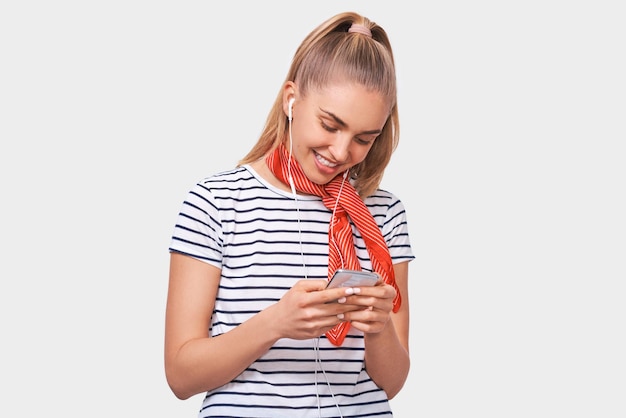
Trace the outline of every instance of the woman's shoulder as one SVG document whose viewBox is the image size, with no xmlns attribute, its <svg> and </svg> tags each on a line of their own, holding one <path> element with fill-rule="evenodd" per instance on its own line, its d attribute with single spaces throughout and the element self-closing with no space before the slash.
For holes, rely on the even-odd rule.
<svg viewBox="0 0 626 418">
<path fill-rule="evenodd" d="M 396 194 L 385 189 L 379 188 L 372 194 L 365 198 L 365 202 L 367 206 L 374 205 L 386 205 L 391 206 L 402 202 Z"/>
<path fill-rule="evenodd" d="M 400 198 L 396 194 L 385 189 L 378 188 L 372 195 L 367 197 L 364 201 L 365 204 L 375 217 L 393 218 L 397 216 L 405 216 L 406 211 L 405 206 Z"/>
<path fill-rule="evenodd" d="M 205 199 L 210 199 L 220 197 L 225 197 L 234 193 L 238 194 L 258 187 L 258 182 L 252 173 L 244 167 L 239 166 L 227 170 L 219 171 L 196 180 L 192 185 L 189 191 L 190 194 L 202 197 Z"/>
<path fill-rule="evenodd" d="M 254 178 L 250 172 L 243 166 L 238 166 L 233 168 L 217 172 L 204 177 L 200 179 L 197 183 L 200 185 L 206 185 L 224 183 L 236 181 L 247 180 Z"/>
</svg>

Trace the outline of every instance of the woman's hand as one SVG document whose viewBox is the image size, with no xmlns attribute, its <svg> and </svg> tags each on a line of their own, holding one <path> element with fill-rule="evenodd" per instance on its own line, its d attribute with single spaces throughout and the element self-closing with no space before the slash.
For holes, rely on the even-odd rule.
<svg viewBox="0 0 626 418">
<path fill-rule="evenodd" d="M 382 331 L 390 319 L 393 306 L 393 301 L 396 295 L 396 289 L 392 286 L 384 283 L 380 283 L 375 286 L 366 286 L 352 289 L 353 294 L 346 297 L 345 305 L 346 304 L 357 308 L 344 313 L 343 320 L 351 322 L 352 326 L 360 330 L 365 333 L 378 333 Z"/>
<path fill-rule="evenodd" d="M 270 311 L 281 338 L 306 339 L 319 337 L 339 323 L 344 321 L 357 312 L 368 310 L 369 306 L 376 304 L 378 312 L 385 309 L 386 299 L 381 299 L 375 295 L 387 294 L 384 290 L 380 289 L 371 296 L 361 296 L 355 298 L 355 288 L 342 288 L 326 289 L 328 281 L 307 279 L 299 281 L 288 291 L 284 294 L 280 301 L 265 310 Z M 372 312 L 363 314 L 361 320 L 368 322 L 368 318 L 371 318 Z M 390 296 L 392 302 L 395 291 L 389 286 L 394 293 Z"/>
</svg>

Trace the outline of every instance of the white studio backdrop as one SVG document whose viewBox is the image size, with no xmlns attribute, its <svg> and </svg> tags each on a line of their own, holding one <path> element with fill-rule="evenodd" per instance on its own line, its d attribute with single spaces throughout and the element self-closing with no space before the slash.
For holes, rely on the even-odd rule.
<svg viewBox="0 0 626 418">
<path fill-rule="evenodd" d="M 398 69 L 402 141 L 382 184 L 402 198 L 407 208 L 416 260 L 411 264 L 410 289 L 412 370 L 404 389 L 392 402 L 396 417 L 626 417 L 625 255 L 626 247 L 625 151 L 626 75 L 624 15 L 618 1 L 440 2 L 320 1 L 308 3 L 287 2 L 131 1 L 4 2 L 0 7 L 0 184 L 3 196 L 0 220 L 2 269 L 0 296 L 2 416 L 195 417 L 202 396 L 181 402 L 167 388 L 162 365 L 163 325 L 168 269 L 168 242 L 178 210 L 189 187 L 204 176 L 235 166 L 256 140 L 298 44 L 311 29 L 336 12 L 359 11 L 385 27 L 394 47 Z"/>
</svg>

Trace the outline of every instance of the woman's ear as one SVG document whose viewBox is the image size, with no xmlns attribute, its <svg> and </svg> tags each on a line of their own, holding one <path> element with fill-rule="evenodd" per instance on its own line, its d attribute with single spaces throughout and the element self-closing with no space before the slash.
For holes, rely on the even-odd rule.
<svg viewBox="0 0 626 418">
<path fill-rule="evenodd" d="M 289 121 L 291 121 L 293 116 L 293 104 L 295 100 L 296 93 L 296 89 L 295 84 L 291 80 L 285 83 L 283 90 L 283 110 Z"/>
</svg>

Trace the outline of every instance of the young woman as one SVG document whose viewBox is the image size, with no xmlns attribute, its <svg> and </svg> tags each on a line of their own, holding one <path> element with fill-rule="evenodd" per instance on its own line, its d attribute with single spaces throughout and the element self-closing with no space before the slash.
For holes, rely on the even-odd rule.
<svg viewBox="0 0 626 418">
<path fill-rule="evenodd" d="M 409 370 L 409 346 L 408 262 L 413 259 L 404 207 L 396 195 L 378 188 L 385 169 L 398 142 L 399 130 L 394 60 L 387 34 L 381 26 L 356 13 L 341 13 L 318 26 L 300 44 L 258 142 L 234 169 L 203 179 L 187 195 L 172 236 L 165 336 L 165 371 L 170 388 L 181 400 L 206 391 L 199 417 L 306 417 L 393 416 L 388 401 L 401 390 Z M 375 272 L 380 277 L 376 285 L 327 288 L 328 281 L 338 268 Z"/>
</svg>

